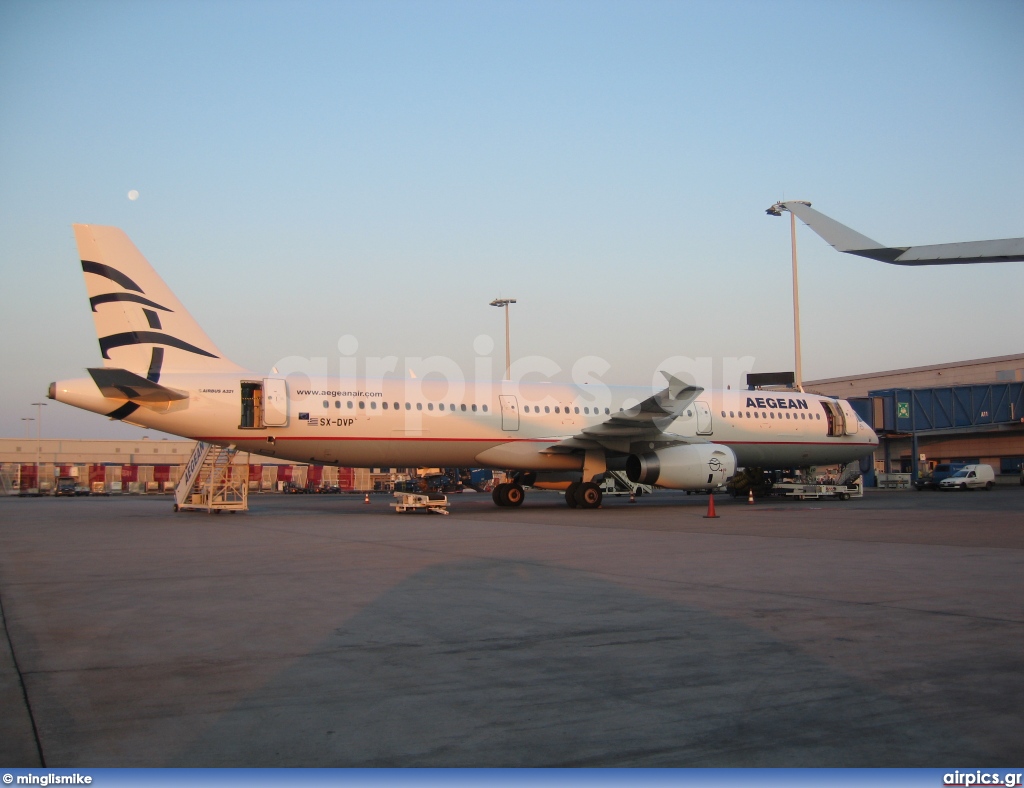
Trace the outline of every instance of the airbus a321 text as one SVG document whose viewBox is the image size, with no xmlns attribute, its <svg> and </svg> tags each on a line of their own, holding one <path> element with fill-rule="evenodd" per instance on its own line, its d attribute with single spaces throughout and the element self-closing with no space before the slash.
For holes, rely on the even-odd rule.
<svg viewBox="0 0 1024 788">
<path fill-rule="evenodd" d="M 466 382 L 456 394 L 446 382 L 428 380 L 315 378 L 300 390 L 283 377 L 250 372 L 227 360 L 124 233 L 115 227 L 75 224 L 74 229 L 104 366 L 88 369 L 89 377 L 51 383 L 49 398 L 125 422 L 197 440 L 294 461 L 357 467 L 482 467 L 510 471 L 513 481 L 502 485 L 493 498 L 500 505 L 521 505 L 525 486 L 565 488 L 569 506 L 591 508 L 601 504 L 600 480 L 611 469 L 624 469 L 632 482 L 682 490 L 710 490 L 724 483 L 740 467 L 782 468 L 844 463 L 863 457 L 877 447 L 877 438 L 846 401 L 793 391 L 704 390 L 665 373 L 665 388 L 652 395 L 651 388 L 592 387 L 550 383 Z"/>
</svg>

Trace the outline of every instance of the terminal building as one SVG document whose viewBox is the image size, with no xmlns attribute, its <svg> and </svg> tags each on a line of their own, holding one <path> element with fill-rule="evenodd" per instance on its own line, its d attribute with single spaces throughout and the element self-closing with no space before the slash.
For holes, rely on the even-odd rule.
<svg viewBox="0 0 1024 788">
<path fill-rule="evenodd" d="M 0 439 L 0 495 L 14 495 L 35 492 L 48 494 L 56 490 L 59 479 L 73 479 L 80 493 L 110 494 L 168 493 L 172 491 L 197 444 L 191 440 L 142 438 L 137 440 Z M 282 492 L 298 489 L 304 491 L 371 492 L 393 489 L 395 482 L 409 479 L 405 469 L 365 469 L 301 464 L 240 452 L 234 455 L 232 473 L 247 477 L 250 492 Z"/>
<path fill-rule="evenodd" d="M 880 445 L 875 457 L 874 470 L 878 473 L 926 474 L 939 462 L 967 462 L 990 464 L 995 471 L 997 482 L 1018 483 L 1024 461 L 1024 354 L 1020 354 L 804 382 L 804 389 L 815 393 L 848 399 L 879 435 Z"/>
</svg>

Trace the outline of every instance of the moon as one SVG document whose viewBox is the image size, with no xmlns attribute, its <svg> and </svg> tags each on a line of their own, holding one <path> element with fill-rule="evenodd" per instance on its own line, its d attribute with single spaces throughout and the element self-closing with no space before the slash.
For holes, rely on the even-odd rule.
<svg viewBox="0 0 1024 788">
<path fill-rule="evenodd" d="M 128 192 L 128 200 L 134 201 L 138 199 L 139 195 L 138 190 L 133 189 Z"/>
</svg>

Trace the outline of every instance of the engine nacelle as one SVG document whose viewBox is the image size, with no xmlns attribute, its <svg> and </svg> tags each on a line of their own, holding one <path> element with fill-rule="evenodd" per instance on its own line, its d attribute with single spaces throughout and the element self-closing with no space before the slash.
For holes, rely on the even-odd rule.
<svg viewBox="0 0 1024 788">
<path fill-rule="evenodd" d="M 626 473 L 631 482 L 658 486 L 671 489 L 692 490 L 712 489 L 722 484 L 736 472 L 736 458 L 734 452 L 727 446 L 716 444 L 695 444 L 675 446 L 647 453 L 630 455 L 626 461 Z"/>
</svg>

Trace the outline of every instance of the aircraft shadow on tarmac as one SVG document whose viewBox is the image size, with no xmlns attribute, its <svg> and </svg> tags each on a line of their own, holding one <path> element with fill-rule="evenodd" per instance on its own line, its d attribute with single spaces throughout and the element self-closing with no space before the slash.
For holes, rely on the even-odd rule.
<svg viewBox="0 0 1024 788">
<path fill-rule="evenodd" d="M 427 568 L 389 591 L 260 688 L 198 730 L 190 744 L 171 757 L 172 766 L 921 766 L 950 761 L 983 762 L 990 756 L 902 700 L 894 699 L 762 632 L 723 617 L 639 593 L 578 571 L 486 561 L 470 561 Z"/>
</svg>

